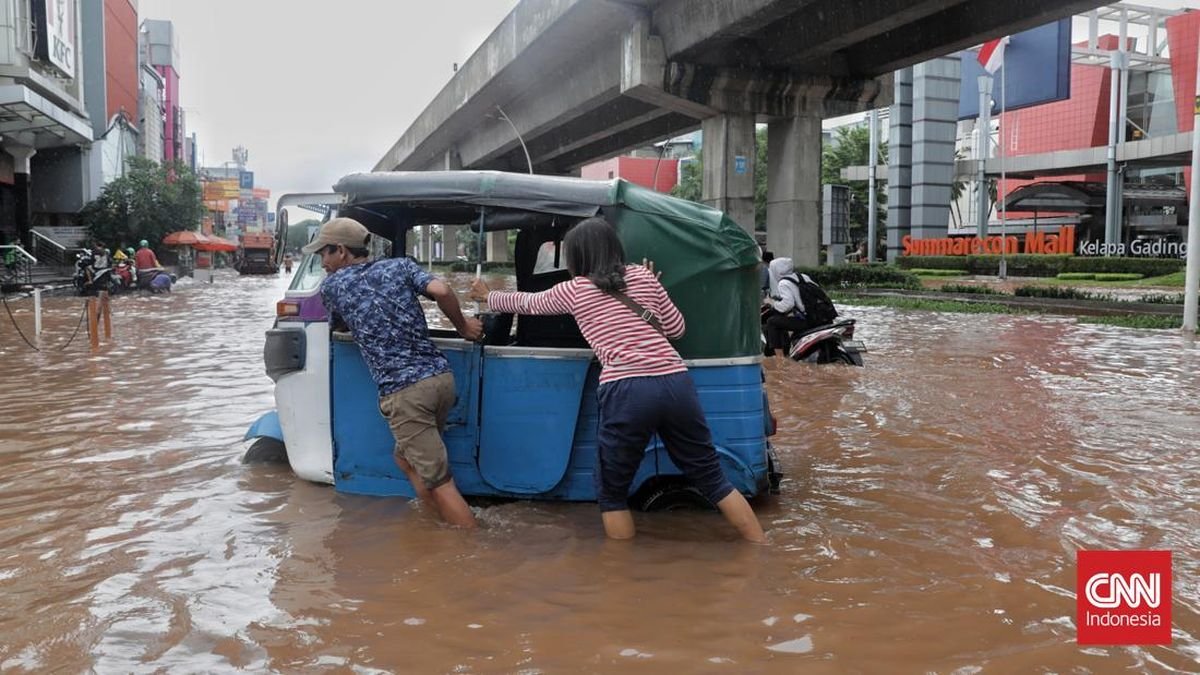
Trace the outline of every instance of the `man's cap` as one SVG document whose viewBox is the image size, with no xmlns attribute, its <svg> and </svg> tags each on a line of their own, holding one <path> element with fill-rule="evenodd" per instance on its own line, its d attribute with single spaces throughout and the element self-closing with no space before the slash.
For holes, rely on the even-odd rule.
<svg viewBox="0 0 1200 675">
<path fill-rule="evenodd" d="M 144 239 L 140 241 L 139 246 L 144 247 L 148 247 L 148 241 Z"/>
<path fill-rule="evenodd" d="M 333 245 L 340 245 L 350 248 L 366 248 L 369 237 L 369 231 L 359 222 L 350 218 L 339 217 L 330 220 L 322 225 L 316 238 L 301 250 L 305 253 L 315 253 L 326 246 Z"/>
</svg>

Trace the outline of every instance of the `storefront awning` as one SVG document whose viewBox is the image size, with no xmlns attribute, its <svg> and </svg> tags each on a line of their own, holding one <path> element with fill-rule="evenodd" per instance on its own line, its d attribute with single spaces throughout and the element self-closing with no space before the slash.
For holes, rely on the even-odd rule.
<svg viewBox="0 0 1200 675">
<path fill-rule="evenodd" d="M 0 135 L 11 135 L 25 133 L 34 133 L 36 148 L 45 148 L 92 143 L 94 131 L 86 120 L 62 108 L 23 85 L 0 86 Z"/>
<path fill-rule="evenodd" d="M 1076 213 L 1083 213 L 1096 209 L 1103 209 L 1105 205 L 1105 185 L 1088 182 L 1042 182 L 1024 186 L 1010 193 L 1004 200 L 1004 208 L 1009 211 L 1026 212 Z"/>
</svg>

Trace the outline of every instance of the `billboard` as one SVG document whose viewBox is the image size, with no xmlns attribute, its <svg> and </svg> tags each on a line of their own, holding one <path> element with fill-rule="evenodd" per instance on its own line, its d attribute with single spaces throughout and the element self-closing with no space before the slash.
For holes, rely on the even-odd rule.
<svg viewBox="0 0 1200 675">
<path fill-rule="evenodd" d="M 253 189 L 254 185 L 254 173 L 250 171 L 241 171 L 239 175 L 239 185 L 240 189 L 245 190 Z"/>
<path fill-rule="evenodd" d="M 1005 51 L 1004 67 L 994 75 L 993 96 L 993 114 L 999 113 L 1001 73 L 1005 70 L 1005 110 L 1010 111 L 1054 101 L 1070 98 L 1070 82 L 1071 32 L 1070 19 L 1066 18 L 1052 23 L 1012 35 Z M 978 60 L 978 50 L 960 52 L 961 66 L 961 83 L 959 107 L 959 119 L 976 118 L 979 112 L 978 76 L 987 74 Z"/>
<path fill-rule="evenodd" d="M 203 183 L 204 200 L 227 200 L 239 198 L 240 194 L 237 181 L 232 180 L 210 180 Z"/>
</svg>

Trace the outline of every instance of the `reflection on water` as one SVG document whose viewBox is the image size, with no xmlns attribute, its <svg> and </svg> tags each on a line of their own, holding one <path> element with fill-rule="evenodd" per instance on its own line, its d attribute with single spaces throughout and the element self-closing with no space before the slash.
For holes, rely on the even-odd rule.
<svg viewBox="0 0 1200 675">
<path fill-rule="evenodd" d="M 676 513 L 639 516 L 639 539 L 631 545 L 604 541 L 594 504 L 511 503 L 482 505 L 483 530 L 473 535 L 446 529 L 430 514 L 401 500 L 350 496 L 297 480 L 283 467 L 241 465 L 242 432 L 273 400 L 261 366 L 262 337 L 284 280 L 227 277 L 210 287 L 184 284 L 172 296 L 115 298 L 115 339 L 94 356 L 80 339 L 64 353 L 29 351 L 0 313 L 3 413 L 0 429 L 0 671 L 157 671 L 654 672 L 1030 671 L 1195 670 L 1200 654 L 1200 529 L 1199 386 L 1200 350 L 1173 334 L 1081 325 L 1065 319 L 934 314 L 850 307 L 871 350 L 865 369 L 773 363 L 766 372 L 781 431 L 775 441 L 788 472 L 782 495 L 756 506 L 772 541 L 768 547 L 744 546 L 715 514 Z M 1074 550 L 1081 548 L 1167 548 L 1174 551 L 1174 643 L 1171 647 L 1079 648 L 1074 643 Z M 78 320 L 78 299 L 47 299 L 45 346 L 64 342 Z M 33 328 L 28 299 L 11 303 L 23 328 Z"/>
</svg>

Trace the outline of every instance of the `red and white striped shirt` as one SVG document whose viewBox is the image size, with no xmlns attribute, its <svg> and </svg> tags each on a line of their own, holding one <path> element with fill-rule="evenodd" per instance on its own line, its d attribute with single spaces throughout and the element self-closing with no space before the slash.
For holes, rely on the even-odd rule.
<svg viewBox="0 0 1200 675">
<path fill-rule="evenodd" d="M 583 336 L 596 354 L 602 366 L 599 382 L 603 383 L 631 377 L 666 375 L 686 371 L 686 367 L 678 353 L 666 338 L 628 307 L 598 288 L 587 277 L 575 277 L 541 293 L 491 291 L 488 295 L 488 305 L 492 311 L 503 313 L 546 315 L 573 314 Z M 623 292 L 657 317 L 668 337 L 675 339 L 684 335 L 685 325 L 683 317 L 655 276 L 641 265 L 627 265 L 625 272 L 626 287 Z"/>
</svg>

